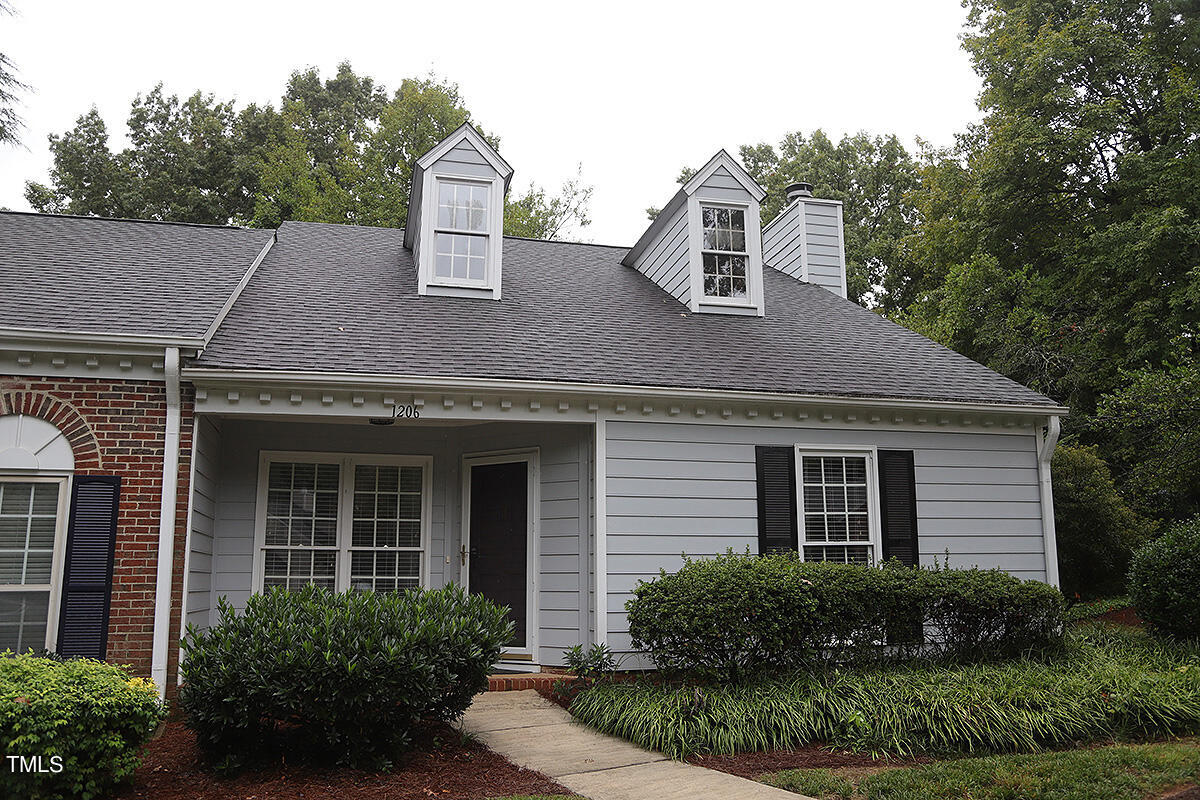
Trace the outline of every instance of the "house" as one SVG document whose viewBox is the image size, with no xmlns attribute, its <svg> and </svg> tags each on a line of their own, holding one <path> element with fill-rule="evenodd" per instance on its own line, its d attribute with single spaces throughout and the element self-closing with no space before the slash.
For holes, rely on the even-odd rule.
<svg viewBox="0 0 1200 800">
<path fill-rule="evenodd" d="M 778 218 L 760 220 L 764 192 L 733 158 L 721 151 L 678 191 L 632 248 L 504 237 L 501 207 L 513 170 L 468 124 L 417 161 L 405 230 L 289 222 L 274 230 L 11 213 L 0 220 L 0 647 L 42 647 L 129 663 L 166 689 L 175 679 L 182 626 L 211 624 L 220 596 L 238 605 L 262 587 L 303 585 L 384 590 L 458 582 L 509 606 L 517 629 L 503 662 L 514 670 L 561 664 L 564 648 L 594 640 L 629 650 L 624 604 L 637 582 L 681 565 L 681 554 L 796 549 L 806 558 L 868 563 L 886 559 L 999 567 L 1021 577 L 1058 582 L 1049 465 L 1065 407 L 846 300 L 841 206 L 795 184 Z"/>
</svg>

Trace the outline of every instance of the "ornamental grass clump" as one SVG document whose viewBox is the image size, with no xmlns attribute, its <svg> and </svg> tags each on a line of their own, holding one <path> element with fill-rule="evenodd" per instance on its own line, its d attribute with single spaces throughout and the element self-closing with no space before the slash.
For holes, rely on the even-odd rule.
<svg viewBox="0 0 1200 800">
<path fill-rule="evenodd" d="M 148 741 L 166 713 L 153 682 L 130 676 L 124 668 L 88 659 L 63 659 L 0 652 L 0 751 L 8 760 L 15 756 L 21 761 L 0 763 L 0 796 L 32 800 L 101 797 L 140 766 L 142 746 Z"/>
<path fill-rule="evenodd" d="M 291 593 L 278 588 L 250 598 L 242 614 L 222 600 L 217 624 L 206 630 L 190 628 L 185 638 L 179 702 L 199 743 L 223 770 L 236 769 L 251 753 L 286 751 L 289 760 L 333 761 L 363 768 L 388 768 L 395 756 L 412 745 L 415 733 L 424 724 L 450 721 L 460 715 L 487 685 L 487 675 L 513 630 L 506 609 L 454 585 L 441 589 L 389 593 L 355 592 L 337 593 L 311 586 Z"/>
<path fill-rule="evenodd" d="M 691 753 L 735 753 L 827 744 L 850 749 L 907 754 L 918 752 L 991 752 L 1024 751 L 1116 737 L 1153 737 L 1200 732 L 1200 649 L 1158 644 L 1141 633 L 1096 629 L 1072 635 L 1063 653 L 1055 659 L 1025 659 L 979 664 L 919 663 L 803 671 L 781 676 L 765 676 L 735 685 L 701 685 L 660 681 L 599 684 L 579 694 L 570 711 L 580 722 L 678 758 Z"/>
</svg>

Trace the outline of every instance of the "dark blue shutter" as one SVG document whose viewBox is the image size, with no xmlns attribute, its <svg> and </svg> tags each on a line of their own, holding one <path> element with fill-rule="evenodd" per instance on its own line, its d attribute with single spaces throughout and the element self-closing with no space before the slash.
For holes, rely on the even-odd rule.
<svg viewBox="0 0 1200 800">
<path fill-rule="evenodd" d="M 757 446 L 755 450 L 758 510 L 759 552 L 763 554 L 798 549 L 797 506 L 795 472 L 795 448 L 788 446 Z"/>
<path fill-rule="evenodd" d="M 881 505 L 883 559 L 895 558 L 904 564 L 911 566 L 916 565 L 919 559 L 914 460 L 912 451 L 878 450 Z"/>
<path fill-rule="evenodd" d="M 103 660 L 106 651 L 120 484 L 120 478 L 113 476 L 76 476 L 73 480 L 57 644 L 57 652 L 64 656 L 81 656 Z"/>
</svg>

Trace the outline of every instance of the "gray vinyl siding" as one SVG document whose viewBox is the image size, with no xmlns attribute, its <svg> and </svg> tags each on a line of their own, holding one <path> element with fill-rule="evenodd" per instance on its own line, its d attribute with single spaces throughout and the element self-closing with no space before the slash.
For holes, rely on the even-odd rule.
<svg viewBox="0 0 1200 800">
<path fill-rule="evenodd" d="M 808 281 L 819 285 L 840 296 L 844 296 L 842 285 L 845 266 L 842 262 L 841 247 L 838 226 L 838 207 L 834 205 L 807 202 L 803 204 L 807 245 Z"/>
<path fill-rule="evenodd" d="M 800 214 L 801 204 L 791 204 L 777 218 L 767 225 L 763 232 L 763 252 L 764 264 L 799 280 L 804 280 L 802 232 L 800 226 Z"/>
<path fill-rule="evenodd" d="M 626 652 L 630 646 L 624 606 L 638 580 L 651 580 L 661 567 L 672 572 L 682 565 L 682 556 L 712 556 L 728 549 L 758 551 L 754 445 L 859 445 L 914 450 L 920 555 L 923 564 L 948 558 L 952 567 L 1000 567 L 1020 577 L 1044 580 L 1046 576 L 1034 432 L 995 433 L 820 427 L 610 421 L 607 425 L 607 479 L 608 625 L 610 646 Z"/>
<path fill-rule="evenodd" d="M 637 269 L 685 305 L 689 304 L 691 291 L 689 265 L 689 247 L 687 225 L 687 206 L 685 202 L 672 215 L 660 234 L 645 250 L 635 264 Z"/>
<path fill-rule="evenodd" d="M 432 456 L 433 464 L 429 586 L 440 587 L 459 578 L 462 498 L 461 455 L 538 447 L 540 454 L 540 525 L 538 579 L 538 664 L 561 665 L 563 649 L 583 642 L 588 627 L 586 587 L 588 572 L 590 429 L 583 425 L 490 424 L 477 426 L 422 428 L 418 425 L 383 428 L 357 425 L 252 421 L 228 419 L 224 421 L 215 532 L 215 553 L 210 606 L 222 594 L 240 609 L 252 591 L 253 551 L 260 451 L 304 451 L 356 454 L 386 454 Z"/>
<path fill-rule="evenodd" d="M 212 601 L 211 597 L 215 519 L 217 500 L 221 439 L 220 420 L 201 415 L 196 418 L 192 449 L 193 469 L 189 542 L 187 595 L 185 599 L 186 623 L 206 627 L 209 623 Z"/>
</svg>

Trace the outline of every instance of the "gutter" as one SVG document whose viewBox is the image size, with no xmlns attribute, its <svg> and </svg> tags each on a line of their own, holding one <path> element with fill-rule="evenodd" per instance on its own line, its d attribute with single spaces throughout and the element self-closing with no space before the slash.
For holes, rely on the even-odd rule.
<svg viewBox="0 0 1200 800">
<path fill-rule="evenodd" d="M 1051 473 L 1051 462 L 1061 431 L 1061 422 L 1058 416 L 1049 416 L 1045 434 L 1037 431 L 1039 485 L 1041 504 L 1044 551 L 1046 566 L 1046 582 L 1055 587 L 1059 587 L 1059 573 Z"/>
<path fill-rule="evenodd" d="M 166 395 L 166 410 L 157 566 L 151 673 L 151 677 L 158 689 L 160 698 L 165 698 L 171 612 L 171 592 L 178 485 L 178 471 L 180 448 L 181 408 L 180 371 L 180 351 L 176 346 L 165 349 L 164 376 Z"/>
<path fill-rule="evenodd" d="M 107 332 L 65 331 L 59 330 L 9 327 L 0 327 L 0 340 L 30 340 L 42 343 L 56 343 L 76 345 L 92 345 L 105 344 L 150 347 L 158 348 L 167 347 L 189 349 L 201 349 L 205 343 L 204 339 L 195 337 L 161 336 Z"/>
<path fill-rule="evenodd" d="M 547 392 L 574 396 L 599 394 L 620 397 L 639 397 L 686 398 L 713 402 L 806 403 L 843 407 L 929 410 L 933 409 L 947 412 L 1012 413 L 1060 416 L 1068 413 L 1070 408 L 1049 404 L 1013 404 L 904 398 L 866 397 L 708 389 L 700 387 L 678 387 L 483 378 L 460 378 L 440 376 L 408 376 L 373 373 L 358 373 L 190 367 L 182 369 L 182 378 L 194 383 L 209 381 L 257 385 L 272 384 L 294 387 L 305 386 L 348 389 L 410 389 L 428 391 Z"/>
</svg>

